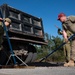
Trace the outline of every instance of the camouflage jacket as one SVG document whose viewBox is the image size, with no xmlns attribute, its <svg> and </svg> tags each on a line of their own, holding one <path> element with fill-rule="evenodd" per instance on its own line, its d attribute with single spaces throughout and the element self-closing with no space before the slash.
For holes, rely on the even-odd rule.
<svg viewBox="0 0 75 75">
<path fill-rule="evenodd" d="M 66 18 L 68 19 L 64 22 L 62 24 L 63 29 L 65 30 L 68 35 L 73 34 L 71 33 L 75 33 L 75 16 L 70 16 Z"/>
</svg>

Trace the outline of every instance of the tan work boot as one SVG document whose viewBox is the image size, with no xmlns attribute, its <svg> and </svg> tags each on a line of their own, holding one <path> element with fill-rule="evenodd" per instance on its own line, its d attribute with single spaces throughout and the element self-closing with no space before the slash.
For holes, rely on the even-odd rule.
<svg viewBox="0 0 75 75">
<path fill-rule="evenodd" d="M 74 62 L 75 61 L 71 60 L 70 59 L 68 67 L 69 66 L 70 67 L 74 67 Z"/>
<path fill-rule="evenodd" d="M 65 61 L 64 67 L 68 67 L 69 65 L 69 61 L 68 63 L 66 62 Z"/>
<path fill-rule="evenodd" d="M 75 61 L 71 60 L 67 63 L 67 61 L 64 65 L 64 67 L 74 67 L 74 62 Z"/>
</svg>

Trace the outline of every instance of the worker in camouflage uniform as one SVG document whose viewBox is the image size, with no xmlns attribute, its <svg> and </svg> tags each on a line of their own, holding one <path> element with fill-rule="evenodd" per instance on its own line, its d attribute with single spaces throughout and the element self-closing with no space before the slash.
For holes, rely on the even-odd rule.
<svg viewBox="0 0 75 75">
<path fill-rule="evenodd" d="M 11 21 L 9 18 L 5 18 L 5 19 L 0 18 L 0 50 L 2 50 L 2 45 L 1 45 L 3 41 L 3 38 L 4 32 L 2 20 L 4 20 L 5 25 L 8 27 L 10 25 Z"/>
<path fill-rule="evenodd" d="M 71 42 L 69 40 L 63 47 L 65 59 L 66 61 L 64 65 L 65 67 L 65 64 L 69 62 L 70 60 L 70 56 L 71 52 L 70 54 L 71 50 Z M 72 31 L 71 33 L 68 29 L 66 32 L 67 33 L 67 37 L 70 37 L 72 35 Z M 61 30 L 59 29 L 58 28 L 58 33 L 59 35 L 63 35 Z M 63 41 L 65 42 L 66 41 L 64 37 Z"/>
<path fill-rule="evenodd" d="M 68 36 L 67 32 L 68 30 L 72 32 L 73 33 L 75 33 L 75 16 L 71 16 L 67 17 L 66 16 L 64 13 L 60 13 L 58 16 L 58 20 L 62 23 L 63 30 L 62 33 L 64 38 L 65 38 L 66 43 L 68 43 Z M 75 37 L 72 39 L 72 43 L 71 47 L 72 51 L 70 59 L 71 60 L 67 63 L 63 65 L 65 66 L 74 66 L 75 56 Z"/>
</svg>

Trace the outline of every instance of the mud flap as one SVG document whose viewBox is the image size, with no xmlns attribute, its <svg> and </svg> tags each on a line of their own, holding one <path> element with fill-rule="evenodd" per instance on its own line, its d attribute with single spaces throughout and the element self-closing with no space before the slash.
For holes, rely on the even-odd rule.
<svg viewBox="0 0 75 75">
<path fill-rule="evenodd" d="M 33 53 L 33 56 L 31 62 L 34 62 L 35 61 L 37 57 L 37 53 Z"/>
<path fill-rule="evenodd" d="M 29 52 L 27 57 L 25 61 L 25 63 L 28 63 L 32 60 L 33 54 L 32 52 Z"/>
</svg>

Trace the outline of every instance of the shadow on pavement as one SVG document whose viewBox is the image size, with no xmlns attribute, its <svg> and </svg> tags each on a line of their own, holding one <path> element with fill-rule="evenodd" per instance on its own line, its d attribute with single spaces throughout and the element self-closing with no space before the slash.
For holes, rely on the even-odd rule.
<svg viewBox="0 0 75 75">
<path fill-rule="evenodd" d="M 59 66 L 63 66 L 64 63 L 58 63 L 50 62 L 52 63 L 44 62 L 35 62 L 27 64 L 30 66 L 43 67 L 50 67 Z"/>
<path fill-rule="evenodd" d="M 27 64 L 29 68 L 30 67 L 58 67 L 63 66 L 64 63 L 59 63 L 53 62 L 47 63 L 49 62 L 32 62 L 34 63 L 29 63 Z M 2 65 L 1 67 L 0 65 L 1 70 L 3 68 L 27 68 L 27 66 L 23 65 L 15 65 L 17 66 L 13 65 Z"/>
</svg>

